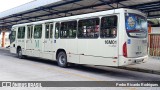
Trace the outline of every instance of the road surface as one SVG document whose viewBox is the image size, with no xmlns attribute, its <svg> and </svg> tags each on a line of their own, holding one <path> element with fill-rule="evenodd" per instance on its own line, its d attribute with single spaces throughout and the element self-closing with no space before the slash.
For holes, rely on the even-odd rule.
<svg viewBox="0 0 160 90">
<path fill-rule="evenodd" d="M 80 65 L 76 65 L 70 66 L 67 68 L 62 68 L 58 66 L 56 62 L 48 60 L 33 58 L 30 57 L 25 59 L 19 59 L 16 57 L 17 56 L 8 52 L 10 51 L 6 50 L 0 50 L 0 81 L 160 81 L 160 75 L 146 73 L 133 71 L 126 70 L 108 67 L 98 66 Z M 69 88 L 69 90 L 76 90 L 80 89 L 93 90 L 91 89 L 100 90 L 98 89 L 105 90 L 114 90 L 118 88 L 116 88 L 108 87 L 111 89 L 107 89 L 107 87 L 100 88 L 96 87 L 92 88 L 84 88 L 80 87 L 78 88 L 74 87 L 76 88 Z M 143 87 L 141 88 L 129 87 L 123 88 L 125 87 L 120 87 L 119 90 L 121 89 L 128 90 L 159 90 L 160 88 L 149 88 L 147 89 Z M 39 90 L 41 89 L 36 89 Z"/>
</svg>

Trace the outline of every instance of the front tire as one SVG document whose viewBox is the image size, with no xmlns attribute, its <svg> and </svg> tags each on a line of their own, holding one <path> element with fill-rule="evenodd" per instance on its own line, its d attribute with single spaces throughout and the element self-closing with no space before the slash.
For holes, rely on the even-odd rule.
<svg viewBox="0 0 160 90">
<path fill-rule="evenodd" d="M 19 59 L 23 59 L 22 50 L 20 47 L 17 52 L 17 56 Z"/>
<path fill-rule="evenodd" d="M 57 61 L 59 66 L 64 68 L 67 67 L 68 63 L 67 62 L 67 57 L 65 52 L 62 52 L 58 53 Z"/>
</svg>

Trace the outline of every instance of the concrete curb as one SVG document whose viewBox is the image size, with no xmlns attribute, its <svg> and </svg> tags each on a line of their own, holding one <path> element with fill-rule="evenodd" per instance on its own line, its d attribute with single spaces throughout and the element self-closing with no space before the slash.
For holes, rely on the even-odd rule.
<svg viewBox="0 0 160 90">
<path fill-rule="evenodd" d="M 139 68 L 127 67 L 119 67 L 117 68 L 122 69 L 134 71 L 147 73 L 160 75 L 160 71 L 147 69 Z"/>
</svg>

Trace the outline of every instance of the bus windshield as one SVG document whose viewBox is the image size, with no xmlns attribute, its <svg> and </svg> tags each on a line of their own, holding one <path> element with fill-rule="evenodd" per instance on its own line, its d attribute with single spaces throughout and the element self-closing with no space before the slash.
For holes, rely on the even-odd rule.
<svg viewBox="0 0 160 90">
<path fill-rule="evenodd" d="M 10 35 L 9 34 L 10 43 L 13 43 L 15 40 L 16 35 L 16 31 L 12 31 Z"/>
<path fill-rule="evenodd" d="M 145 17 L 135 14 L 129 13 L 125 15 L 125 25 L 127 34 L 129 37 L 138 38 L 145 38 L 147 35 L 147 21 Z"/>
</svg>

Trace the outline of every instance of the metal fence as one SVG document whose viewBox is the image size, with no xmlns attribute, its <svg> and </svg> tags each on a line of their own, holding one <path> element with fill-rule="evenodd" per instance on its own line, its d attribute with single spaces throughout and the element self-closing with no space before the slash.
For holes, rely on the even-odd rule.
<svg viewBox="0 0 160 90">
<path fill-rule="evenodd" d="M 149 43 L 149 52 L 150 56 L 160 56 L 160 33 L 155 33 L 157 34 L 152 33 L 151 34 L 150 33 L 148 37 Z"/>
</svg>

